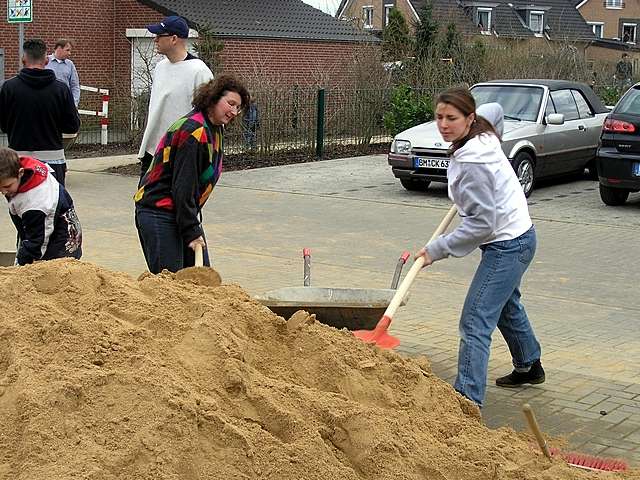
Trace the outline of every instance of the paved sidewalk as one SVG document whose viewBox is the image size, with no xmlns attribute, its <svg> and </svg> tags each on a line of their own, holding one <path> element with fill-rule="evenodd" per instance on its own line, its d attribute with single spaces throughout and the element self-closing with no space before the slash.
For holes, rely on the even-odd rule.
<svg viewBox="0 0 640 480">
<path fill-rule="evenodd" d="M 489 387 L 483 417 L 488 426 L 524 428 L 521 404 L 531 402 L 546 433 L 568 437 L 570 449 L 610 456 L 620 456 L 640 466 L 640 297 L 634 293 L 640 282 L 640 269 L 636 268 L 640 222 L 640 194 L 632 195 L 628 205 L 616 209 L 601 205 L 595 183 L 583 180 L 547 186 L 535 191 L 529 201 L 539 237 L 538 253 L 523 285 L 523 299 L 544 349 L 543 360 L 548 380 L 542 385 L 515 390 L 497 389 L 492 381 L 511 370 L 510 357 L 500 334 L 496 334 L 490 360 Z M 205 228 L 214 252 L 215 265 L 226 282 L 238 283 L 252 294 L 287 286 L 302 285 L 301 247 L 312 248 L 312 283 L 317 286 L 387 288 L 401 250 L 416 250 L 429 236 L 449 207 L 444 186 L 436 185 L 427 193 L 406 192 L 390 174 L 383 155 L 236 172 L 226 172 L 204 212 Z M 146 269 L 133 225 L 132 197 L 137 179 L 95 172 L 107 166 L 132 162 L 134 156 L 69 161 L 68 187 L 75 201 L 85 234 L 85 260 L 135 275 Z M 391 329 L 403 341 L 398 351 L 408 355 L 427 355 L 437 375 L 452 383 L 456 373 L 459 312 L 479 255 L 473 254 L 466 258 L 439 262 L 416 278 L 408 304 L 399 311 Z M 0 215 L 0 249 L 11 248 L 15 235 L 7 215 Z"/>
</svg>

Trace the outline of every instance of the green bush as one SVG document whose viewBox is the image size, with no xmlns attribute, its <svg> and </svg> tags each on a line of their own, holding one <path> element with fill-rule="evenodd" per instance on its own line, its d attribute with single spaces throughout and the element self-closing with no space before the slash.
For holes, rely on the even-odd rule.
<svg viewBox="0 0 640 480">
<path fill-rule="evenodd" d="M 615 86 L 601 86 L 600 88 L 596 89 L 598 94 L 604 105 L 611 106 L 615 105 L 621 96 L 621 91 Z"/>
<path fill-rule="evenodd" d="M 394 135 L 413 126 L 429 121 L 433 119 L 433 106 L 431 97 L 413 89 L 407 85 L 400 85 L 392 89 L 390 101 L 390 105 L 387 111 L 384 115 L 384 126 L 391 135 Z"/>
</svg>

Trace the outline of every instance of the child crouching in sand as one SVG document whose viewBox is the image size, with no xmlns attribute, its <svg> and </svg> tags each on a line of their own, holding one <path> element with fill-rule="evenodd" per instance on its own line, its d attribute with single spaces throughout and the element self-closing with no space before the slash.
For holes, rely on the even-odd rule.
<svg viewBox="0 0 640 480">
<path fill-rule="evenodd" d="M 82 235 L 80 223 L 76 214 L 71 196 L 52 174 L 51 168 L 38 160 L 28 157 L 21 157 L 12 149 L 0 147 L 0 191 L 8 200 L 9 213 L 18 233 L 18 241 L 16 263 L 20 265 L 29 264 L 37 260 L 47 260 L 64 257 L 81 258 Z"/>
</svg>

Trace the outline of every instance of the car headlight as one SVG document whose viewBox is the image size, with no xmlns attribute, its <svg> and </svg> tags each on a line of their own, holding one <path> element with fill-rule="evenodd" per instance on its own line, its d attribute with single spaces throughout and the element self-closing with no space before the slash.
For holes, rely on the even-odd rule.
<svg viewBox="0 0 640 480">
<path fill-rule="evenodd" d="M 407 155 L 411 153 L 411 145 L 410 141 L 402 140 L 396 140 L 398 139 L 394 140 L 391 147 L 391 151 L 392 153 L 403 154 L 407 154 Z"/>
</svg>

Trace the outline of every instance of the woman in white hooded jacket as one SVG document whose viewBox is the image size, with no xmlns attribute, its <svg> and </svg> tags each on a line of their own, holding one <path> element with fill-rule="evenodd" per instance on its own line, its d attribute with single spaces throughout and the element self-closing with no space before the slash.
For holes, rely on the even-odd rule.
<svg viewBox="0 0 640 480">
<path fill-rule="evenodd" d="M 526 199 L 513 169 L 502 150 L 499 137 L 494 125 L 503 125 L 501 109 L 486 109 L 493 117 L 493 125 L 484 117 L 477 115 L 475 102 L 467 88 L 453 88 L 441 93 L 436 102 L 436 119 L 439 131 L 445 140 L 451 143 L 451 156 L 447 174 L 449 196 L 457 208 L 462 221 L 452 232 L 438 237 L 416 253 L 425 257 L 425 266 L 449 256 L 464 257 L 479 247 L 482 252 L 481 260 L 468 291 L 460 319 L 460 340 L 457 377 L 453 387 L 463 395 L 481 406 L 485 397 L 491 336 L 496 327 L 500 330 L 511 352 L 514 369 L 511 374 L 496 379 L 496 385 L 503 387 L 518 387 L 526 383 L 536 384 L 544 382 L 545 374 L 540 361 L 541 350 L 520 299 L 520 282 L 535 253 L 536 247 L 536 234 L 529 215 Z"/>
</svg>

